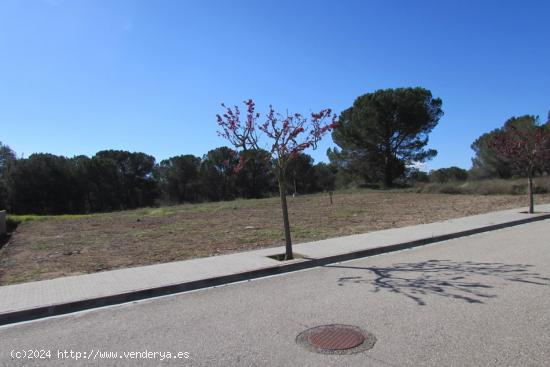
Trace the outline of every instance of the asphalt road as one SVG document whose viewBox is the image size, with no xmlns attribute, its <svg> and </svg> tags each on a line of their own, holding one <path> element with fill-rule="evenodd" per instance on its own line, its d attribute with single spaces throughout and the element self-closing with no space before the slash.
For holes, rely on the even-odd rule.
<svg viewBox="0 0 550 367">
<path fill-rule="evenodd" d="M 171 366 L 461 366 L 550 366 L 550 221 L 547 220 L 404 251 L 322 267 L 284 275 L 106 308 L 0 328 L 0 366 Z M 325 355 L 314 353 L 296 344 L 295 339 L 300 332 L 315 326 L 334 323 L 354 325 L 373 333 L 378 339 L 373 349 L 353 355 Z M 9 354 L 20 357 L 30 350 L 44 350 L 34 355 L 44 359 L 12 358 Z M 161 352 L 180 353 L 180 358 L 162 360 Z M 105 352 L 119 353 L 114 359 L 101 359 Z"/>
</svg>

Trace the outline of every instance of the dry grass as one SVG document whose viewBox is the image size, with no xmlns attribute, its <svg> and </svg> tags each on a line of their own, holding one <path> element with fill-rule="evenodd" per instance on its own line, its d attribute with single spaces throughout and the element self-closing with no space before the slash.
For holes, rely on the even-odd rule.
<svg viewBox="0 0 550 367">
<path fill-rule="evenodd" d="M 23 220 L 0 254 L 0 285 L 135 266 L 180 260 L 279 245 L 283 242 L 282 223 L 278 198 L 247 200 L 156 208 L 82 216 L 38 217 L 11 218 Z M 504 209 L 525 206 L 525 196 L 477 196 L 409 193 L 394 191 L 356 191 L 335 193 L 334 204 L 330 206 L 327 195 L 313 195 L 288 198 L 294 243 L 424 223 Z M 537 196 L 537 202 L 550 202 L 550 195 Z"/>
<path fill-rule="evenodd" d="M 416 189 L 416 192 L 425 193 L 459 194 L 476 195 L 525 195 L 527 192 L 527 179 L 491 179 L 489 180 L 470 180 L 462 182 L 435 183 L 419 184 Z M 534 179 L 534 192 L 538 194 L 545 194 L 550 193 L 550 176 L 539 177 Z"/>
</svg>

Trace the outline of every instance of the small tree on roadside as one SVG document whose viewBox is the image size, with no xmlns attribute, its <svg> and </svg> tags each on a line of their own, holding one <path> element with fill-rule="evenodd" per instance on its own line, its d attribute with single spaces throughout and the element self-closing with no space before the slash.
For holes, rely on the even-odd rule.
<svg viewBox="0 0 550 367">
<path fill-rule="evenodd" d="M 292 245 L 286 196 L 287 190 L 286 170 L 290 160 L 309 148 L 315 149 L 317 144 L 326 133 L 336 127 L 336 117 L 330 109 L 324 109 L 317 113 L 312 113 L 309 118 L 298 113 L 284 115 L 276 112 L 270 104 L 268 114 L 261 120 L 260 114 L 255 111 L 255 103 L 251 99 L 244 101 L 246 108 L 246 118 L 241 121 L 241 112 L 238 106 L 228 107 L 222 103 L 225 113 L 216 117 L 219 127 L 218 134 L 227 140 L 238 149 L 246 150 L 261 149 L 260 137 L 265 136 L 270 142 L 266 150 L 270 153 L 270 158 L 274 161 L 279 190 L 283 219 L 285 238 L 285 260 L 293 259 Z M 237 170 L 244 165 L 243 154 Z"/>
<path fill-rule="evenodd" d="M 325 163 L 321 162 L 314 166 L 314 167 L 318 189 L 328 193 L 331 206 L 333 203 L 332 196 L 336 186 L 336 171 L 335 167 Z"/>
<path fill-rule="evenodd" d="M 503 159 L 511 163 L 517 170 L 522 172 L 527 176 L 528 180 L 529 213 L 534 213 L 533 182 L 533 178 L 536 171 L 542 171 L 550 158 L 550 129 L 546 126 L 542 126 L 538 124 L 538 118 L 529 115 L 530 119 L 525 123 L 515 123 L 517 119 L 510 119 L 502 130 L 495 133 L 490 142 L 491 148 Z"/>
</svg>

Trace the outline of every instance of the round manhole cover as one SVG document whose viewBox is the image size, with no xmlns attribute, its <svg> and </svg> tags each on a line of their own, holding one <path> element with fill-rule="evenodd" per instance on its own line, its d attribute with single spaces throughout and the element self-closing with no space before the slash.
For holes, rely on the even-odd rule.
<svg viewBox="0 0 550 367">
<path fill-rule="evenodd" d="M 355 326 L 334 324 L 335 325 L 324 325 L 309 329 L 298 335 L 296 342 L 310 350 L 315 352 L 327 354 L 353 354 L 370 349 L 374 346 L 376 339 L 372 334 L 366 332 Z"/>
<path fill-rule="evenodd" d="M 340 326 L 324 326 L 316 329 L 309 334 L 308 339 L 309 343 L 318 348 L 333 350 L 343 350 L 356 347 L 364 342 L 365 338 L 362 333 L 354 329 Z"/>
</svg>

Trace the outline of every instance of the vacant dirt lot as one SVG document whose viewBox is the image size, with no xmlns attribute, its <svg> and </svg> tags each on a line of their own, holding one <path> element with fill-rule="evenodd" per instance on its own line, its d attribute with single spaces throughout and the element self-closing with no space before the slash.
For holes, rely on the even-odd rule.
<svg viewBox="0 0 550 367">
<path fill-rule="evenodd" d="M 4 248 L 0 252 L 0 281 L 1 285 L 156 263 L 174 261 L 279 245 L 283 243 L 282 222 L 278 198 L 248 200 L 157 208 L 84 216 L 64 216 L 24 222 L 18 228 Z M 479 196 L 360 191 L 334 194 L 334 204 L 330 205 L 327 195 L 302 196 L 289 199 L 292 230 L 295 243 L 431 222 L 492 211 L 525 206 L 525 196 Z M 538 195 L 537 203 L 550 203 L 550 195 Z"/>
</svg>

